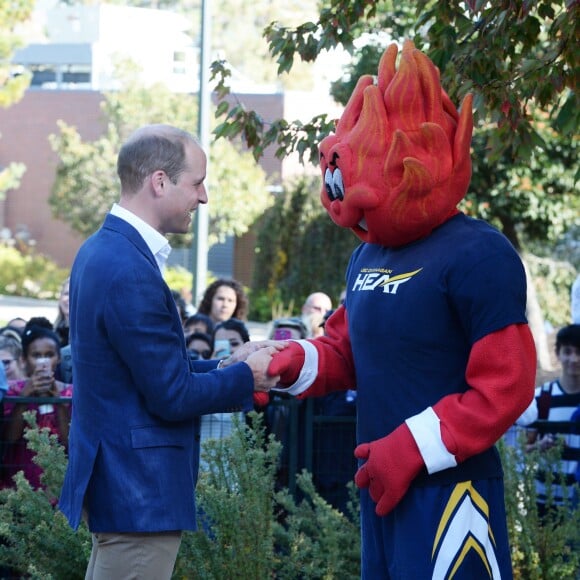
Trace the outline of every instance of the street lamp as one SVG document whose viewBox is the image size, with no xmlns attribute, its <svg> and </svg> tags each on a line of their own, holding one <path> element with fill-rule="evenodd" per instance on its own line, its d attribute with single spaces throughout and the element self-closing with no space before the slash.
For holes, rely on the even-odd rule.
<svg viewBox="0 0 580 580">
<path fill-rule="evenodd" d="M 208 79 L 210 67 L 210 32 L 211 20 L 210 16 L 211 0 L 202 0 L 201 7 L 201 30 L 199 68 L 199 101 L 198 124 L 198 136 L 201 146 L 208 156 L 208 177 L 210 173 L 209 166 L 209 128 L 210 94 Z M 195 306 L 201 297 L 207 285 L 208 226 L 208 212 L 207 205 L 200 204 L 194 214 L 193 227 L 193 235 L 191 252 L 192 260 L 191 268 L 193 275 L 192 300 Z M 209 191 L 209 178 L 206 178 L 206 187 Z"/>
</svg>

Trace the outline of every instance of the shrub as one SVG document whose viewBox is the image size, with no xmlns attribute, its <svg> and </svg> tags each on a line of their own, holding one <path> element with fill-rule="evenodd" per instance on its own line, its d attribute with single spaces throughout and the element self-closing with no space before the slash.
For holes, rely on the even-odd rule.
<svg viewBox="0 0 580 580">
<path fill-rule="evenodd" d="M 174 578 L 219 579 L 276 578 L 282 580 L 323 579 L 325 580 L 360 578 L 360 553 L 357 494 L 353 486 L 347 515 L 329 506 L 316 492 L 310 474 L 303 472 L 297 479 L 302 498 L 299 503 L 286 489 L 275 493 L 275 474 L 280 445 L 272 436 L 266 438 L 261 414 L 251 413 L 252 426 L 238 422 L 230 438 L 206 441 L 202 447 L 208 470 L 200 475 L 197 493 L 202 531 L 184 533 L 174 572 Z M 65 454 L 56 437 L 36 428 L 34 413 L 26 413 L 26 419 L 30 426 L 25 435 L 44 471 L 44 490 L 32 490 L 22 474 L 16 475 L 16 489 L 0 490 L 0 562 L 17 573 L 32 578 L 75 580 L 83 578 L 91 547 L 90 533 L 82 523 L 77 534 L 69 528 L 64 517 L 54 506 L 66 466 Z M 569 505 L 558 507 L 548 501 L 549 515 L 541 520 L 537 510 L 534 478 L 538 468 L 551 472 L 559 462 L 561 447 L 544 454 L 524 453 L 522 439 L 515 448 L 499 442 L 504 465 L 507 520 L 515 579 L 538 580 L 575 579 L 580 565 L 580 511 Z"/>
<path fill-rule="evenodd" d="M 298 477 L 298 485 L 305 497 L 298 505 L 286 489 L 275 494 L 275 476 L 281 445 L 272 435 L 266 440 L 261 414 L 251 413 L 252 428 L 237 421 L 234 433 L 227 439 L 206 441 L 204 453 L 210 471 L 201 474 L 197 489 L 197 497 L 206 531 L 185 534 L 175 570 L 175 577 L 193 577 L 201 579 L 233 578 L 326 579 L 360 578 L 358 508 L 353 506 L 352 520 L 333 508 L 316 493 L 310 474 L 305 472 Z M 353 494 L 354 506 L 357 498 Z"/>
<path fill-rule="evenodd" d="M 3 565 L 29 578 L 80 580 L 84 578 L 87 563 L 91 548 L 91 538 L 86 526 L 82 523 L 77 534 L 72 530 L 63 514 L 56 509 L 55 504 L 62 485 L 66 464 L 64 449 L 59 443 L 56 435 L 50 435 L 48 428 L 39 430 L 36 426 L 36 412 L 25 412 L 25 419 L 30 426 L 24 433 L 30 448 L 36 452 L 35 460 L 43 469 L 42 481 L 45 489 L 33 489 L 20 471 L 15 477 L 16 488 L 0 490 L 0 561 Z"/>
<path fill-rule="evenodd" d="M 562 445 L 541 453 L 537 451 L 525 452 L 525 433 L 520 433 L 517 444 L 512 447 L 501 441 L 499 446 L 504 468 L 506 508 L 512 558 L 515 579 L 538 580 L 555 580 L 576 579 L 580 565 L 580 509 L 574 509 L 570 503 L 562 506 L 555 505 L 554 498 L 550 496 L 550 490 L 554 484 L 562 482 L 553 480 L 554 465 L 559 465 L 562 454 Z M 535 478 L 539 469 L 546 474 L 546 485 L 548 492 L 545 517 L 540 517 L 536 500 Z M 564 480 L 563 473 L 559 477 Z"/>
<path fill-rule="evenodd" d="M 68 277 L 69 273 L 68 269 L 61 268 L 48 258 L 30 251 L 23 253 L 12 246 L 0 245 L 0 294 L 46 299 L 58 299 L 62 282 Z"/>
</svg>

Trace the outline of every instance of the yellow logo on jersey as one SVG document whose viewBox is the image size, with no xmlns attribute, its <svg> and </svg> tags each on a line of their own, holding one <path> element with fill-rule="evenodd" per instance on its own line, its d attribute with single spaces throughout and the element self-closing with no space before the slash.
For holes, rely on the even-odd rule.
<svg viewBox="0 0 580 580">
<path fill-rule="evenodd" d="M 352 291 L 371 291 L 382 286 L 384 293 L 391 294 L 396 294 L 400 285 L 406 283 L 424 268 L 420 268 L 414 271 L 393 276 L 391 270 L 365 268 L 358 275 L 352 287 Z"/>
</svg>

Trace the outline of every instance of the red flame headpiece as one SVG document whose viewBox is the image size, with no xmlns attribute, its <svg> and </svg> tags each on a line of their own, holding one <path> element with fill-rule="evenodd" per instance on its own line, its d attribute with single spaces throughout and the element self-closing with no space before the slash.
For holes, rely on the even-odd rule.
<svg viewBox="0 0 580 580">
<path fill-rule="evenodd" d="M 411 41 L 405 41 L 398 70 L 395 66 L 397 46 L 393 44 L 383 54 L 379 67 L 377 85 L 373 84 L 373 76 L 367 75 L 360 78 L 336 128 L 336 132 L 323 140 L 319 147 L 324 186 L 321 194 L 322 202 L 333 220 L 340 226 L 351 228 L 362 241 L 389 246 L 399 246 L 424 237 L 456 212 L 456 206 L 466 193 L 471 175 L 470 143 L 473 125 L 470 95 L 466 96 L 459 114 L 440 84 L 439 71 L 426 55 L 417 50 Z"/>
</svg>

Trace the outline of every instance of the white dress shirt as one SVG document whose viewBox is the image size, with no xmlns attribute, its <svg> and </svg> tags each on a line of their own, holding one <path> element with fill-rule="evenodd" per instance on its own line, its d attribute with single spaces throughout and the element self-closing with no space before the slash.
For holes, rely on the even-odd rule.
<svg viewBox="0 0 580 580">
<path fill-rule="evenodd" d="M 166 238 L 143 220 L 130 211 L 115 203 L 109 213 L 127 222 L 137 230 L 154 256 L 161 272 L 163 272 L 168 258 L 171 251 L 171 246 Z"/>
</svg>

